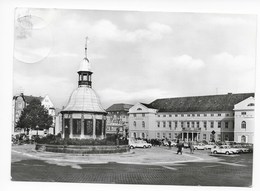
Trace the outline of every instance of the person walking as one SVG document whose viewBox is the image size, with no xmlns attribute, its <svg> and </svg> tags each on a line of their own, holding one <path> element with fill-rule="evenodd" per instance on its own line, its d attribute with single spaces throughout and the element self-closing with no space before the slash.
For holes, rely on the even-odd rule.
<svg viewBox="0 0 260 191">
<path fill-rule="evenodd" d="M 181 145 L 183 145 L 178 139 L 177 141 L 177 154 L 179 154 L 179 152 L 182 156 L 182 150 L 183 146 Z"/>
<path fill-rule="evenodd" d="M 194 154 L 194 146 L 192 141 L 189 141 L 188 145 L 189 145 L 191 155 L 192 154 Z"/>
</svg>

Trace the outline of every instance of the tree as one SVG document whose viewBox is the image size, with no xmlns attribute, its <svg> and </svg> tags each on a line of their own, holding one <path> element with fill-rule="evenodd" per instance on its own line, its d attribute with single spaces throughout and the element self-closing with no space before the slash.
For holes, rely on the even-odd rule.
<svg viewBox="0 0 260 191">
<path fill-rule="evenodd" d="M 41 129 L 49 129 L 49 128 L 52 124 L 53 121 L 52 116 L 51 117 L 48 113 L 48 110 L 43 106 L 42 106 L 40 101 L 37 99 L 32 99 L 29 103 L 29 105 L 25 107 L 21 114 L 21 115 L 16 125 L 16 127 L 22 128 L 23 129 L 28 132 L 30 128 L 31 129 L 36 129 L 36 126 L 38 126 L 40 130 Z"/>
</svg>

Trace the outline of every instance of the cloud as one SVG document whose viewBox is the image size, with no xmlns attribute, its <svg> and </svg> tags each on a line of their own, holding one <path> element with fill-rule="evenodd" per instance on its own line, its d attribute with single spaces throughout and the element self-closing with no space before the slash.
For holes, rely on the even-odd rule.
<svg viewBox="0 0 260 191">
<path fill-rule="evenodd" d="M 195 59 L 188 55 L 185 54 L 180 56 L 174 57 L 173 56 L 170 60 L 173 64 L 173 66 L 179 68 L 188 70 L 197 69 L 198 69 L 204 66 L 206 64 L 200 59 Z"/>
<path fill-rule="evenodd" d="M 144 28 L 133 30 L 120 29 L 114 24 L 111 21 L 102 19 L 96 22 L 90 29 L 90 34 L 99 39 L 108 40 L 120 41 L 127 42 L 134 42 L 142 40 L 158 40 L 162 39 L 164 35 L 169 34 L 170 34 L 172 30 L 170 26 L 163 24 L 154 22 L 149 24 Z"/>
<path fill-rule="evenodd" d="M 246 71 L 255 69 L 255 61 L 253 58 L 253 56 L 241 55 L 233 55 L 227 52 L 223 52 L 215 55 L 212 57 L 212 62 L 215 66 L 220 67 L 225 67 L 225 69 L 236 70 Z"/>
</svg>

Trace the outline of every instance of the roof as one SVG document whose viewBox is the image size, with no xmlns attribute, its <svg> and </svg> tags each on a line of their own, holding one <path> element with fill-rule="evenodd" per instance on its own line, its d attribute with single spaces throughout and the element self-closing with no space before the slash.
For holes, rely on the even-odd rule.
<svg viewBox="0 0 260 191">
<path fill-rule="evenodd" d="M 40 102 L 45 98 L 40 96 L 39 97 L 33 96 L 32 95 L 28 96 L 23 94 L 21 94 L 17 96 L 13 96 L 13 99 L 17 99 L 16 98 L 21 96 L 22 98 L 23 96 L 24 101 L 27 103 L 31 102 L 33 99 L 36 99 L 40 101 Z"/>
<path fill-rule="evenodd" d="M 106 109 L 107 112 L 118 111 L 129 111 L 129 109 L 134 105 L 122 103 L 117 103 L 119 104 L 114 104 L 110 106 L 110 107 Z"/>
<path fill-rule="evenodd" d="M 82 86 L 83 87 L 78 87 L 77 89 L 73 91 L 70 97 L 67 106 L 60 112 L 85 112 L 102 113 L 106 113 L 106 112 L 103 108 L 100 102 L 100 100 L 98 96 L 95 91 L 91 88 Z"/>
<path fill-rule="evenodd" d="M 150 104 L 142 103 L 141 104 L 148 108 L 153 109 L 158 109 L 156 108 Z"/>
<path fill-rule="evenodd" d="M 208 111 L 231 111 L 234 109 L 234 105 L 244 100 L 249 97 L 254 97 L 254 93 L 248 93 L 234 94 L 228 93 L 230 94 L 218 95 L 199 96 L 189 97 L 184 97 L 170 98 L 158 99 L 149 104 L 150 108 L 152 107 L 156 108 L 160 112 L 187 112 Z"/>
</svg>

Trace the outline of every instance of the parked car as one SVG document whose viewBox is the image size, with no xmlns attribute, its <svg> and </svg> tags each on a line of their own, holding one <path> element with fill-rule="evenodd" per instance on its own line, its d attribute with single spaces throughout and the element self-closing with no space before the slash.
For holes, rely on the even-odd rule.
<svg viewBox="0 0 260 191">
<path fill-rule="evenodd" d="M 211 149 L 215 146 L 217 145 L 213 142 L 208 142 L 210 143 L 205 144 L 206 149 Z"/>
<path fill-rule="evenodd" d="M 177 144 L 176 142 L 172 141 L 170 141 L 171 147 L 178 145 Z M 169 146 L 169 142 L 165 140 L 163 142 L 164 147 L 165 146 Z"/>
<path fill-rule="evenodd" d="M 139 140 L 132 140 L 130 141 L 129 142 L 129 146 L 131 149 L 138 148 L 150 148 L 153 146 L 151 144 L 146 142 L 147 141 Z"/>
<path fill-rule="evenodd" d="M 205 144 L 201 143 L 197 143 L 199 144 L 195 144 L 194 147 L 195 150 L 206 150 L 207 149 Z"/>
<path fill-rule="evenodd" d="M 240 153 L 240 150 L 235 148 L 231 148 L 231 147 L 226 145 L 222 145 L 220 146 L 215 146 L 211 149 L 211 153 L 216 154 L 228 154 L 226 155 L 232 154 L 236 154 Z"/>
</svg>

